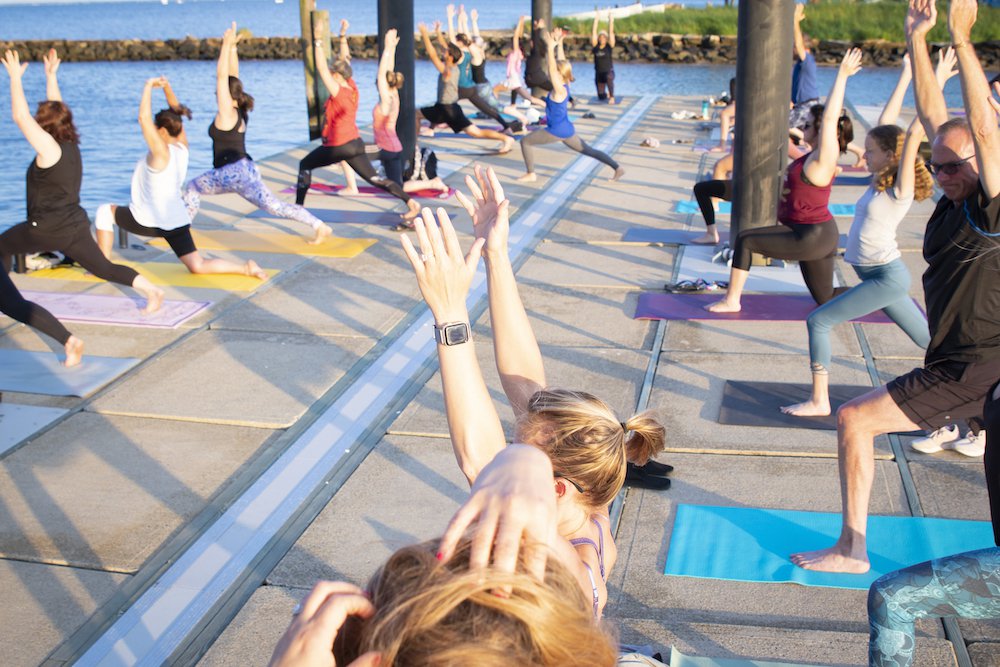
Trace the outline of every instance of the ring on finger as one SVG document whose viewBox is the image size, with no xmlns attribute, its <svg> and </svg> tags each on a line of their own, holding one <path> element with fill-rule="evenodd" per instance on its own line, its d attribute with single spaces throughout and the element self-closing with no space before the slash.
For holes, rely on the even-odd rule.
<svg viewBox="0 0 1000 667">
<path fill-rule="evenodd" d="M 433 254 L 426 253 L 422 253 L 420 256 L 421 261 L 426 262 L 434 258 Z"/>
</svg>

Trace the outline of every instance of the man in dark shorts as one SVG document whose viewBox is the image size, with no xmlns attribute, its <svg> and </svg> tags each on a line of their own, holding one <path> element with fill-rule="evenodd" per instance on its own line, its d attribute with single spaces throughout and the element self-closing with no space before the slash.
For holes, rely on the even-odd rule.
<svg viewBox="0 0 1000 667">
<path fill-rule="evenodd" d="M 931 340 L 922 366 L 844 405 L 838 412 L 838 444 L 843 510 L 842 532 L 836 544 L 828 549 L 792 555 L 792 561 L 806 569 L 860 574 L 870 569 L 866 544 L 867 512 L 874 474 L 874 439 L 876 435 L 920 429 L 933 430 L 959 418 L 981 417 L 985 400 L 1000 376 L 1000 146 L 996 114 L 991 107 L 989 86 L 968 36 L 976 15 L 976 0 L 952 0 L 948 22 L 957 58 L 967 117 L 948 120 L 944 98 L 936 82 L 925 39 L 935 20 L 934 0 L 911 0 L 905 28 L 913 72 L 917 111 L 932 144 L 930 167 L 944 193 L 926 227 L 923 254 L 928 266 L 922 278 Z"/>
<path fill-rule="evenodd" d="M 800 130 L 810 119 L 809 111 L 812 106 L 819 103 L 819 92 L 817 80 L 817 67 L 814 57 L 809 48 L 807 37 L 803 35 L 800 25 L 801 21 L 805 19 L 805 5 L 796 3 L 793 26 L 794 35 L 793 56 L 795 61 L 793 67 L 791 98 L 791 107 L 789 115 L 789 127 Z"/>
</svg>

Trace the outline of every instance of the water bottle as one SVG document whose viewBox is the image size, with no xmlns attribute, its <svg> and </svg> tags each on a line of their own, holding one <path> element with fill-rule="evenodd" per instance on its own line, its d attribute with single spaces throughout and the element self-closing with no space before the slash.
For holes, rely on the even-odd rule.
<svg viewBox="0 0 1000 667">
<path fill-rule="evenodd" d="M 709 103 L 707 100 L 703 100 L 702 105 L 701 115 L 703 119 L 709 119 Z"/>
</svg>

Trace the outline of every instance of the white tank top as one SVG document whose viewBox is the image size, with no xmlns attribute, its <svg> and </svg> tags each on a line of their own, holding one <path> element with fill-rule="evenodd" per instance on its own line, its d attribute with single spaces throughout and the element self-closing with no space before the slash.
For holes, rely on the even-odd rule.
<svg viewBox="0 0 1000 667">
<path fill-rule="evenodd" d="M 903 199 L 896 199 L 890 190 L 878 192 L 870 185 L 863 195 L 856 203 L 856 213 L 849 232 L 844 258 L 848 264 L 864 266 L 884 265 L 900 257 L 896 239 L 897 227 L 910 208 L 913 201 L 913 196 Z"/>
<path fill-rule="evenodd" d="M 181 196 L 181 188 L 185 181 L 188 164 L 189 154 L 187 147 L 180 143 L 168 145 L 170 157 L 168 163 L 162 170 L 154 171 L 149 167 L 145 156 L 138 161 L 134 170 L 131 185 L 131 200 L 129 208 L 136 221 L 143 226 L 169 231 L 190 224 L 186 208 Z"/>
</svg>

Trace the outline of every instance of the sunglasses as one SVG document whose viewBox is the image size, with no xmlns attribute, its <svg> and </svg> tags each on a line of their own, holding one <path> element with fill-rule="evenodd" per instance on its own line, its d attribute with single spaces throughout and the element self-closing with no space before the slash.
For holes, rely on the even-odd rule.
<svg viewBox="0 0 1000 667">
<path fill-rule="evenodd" d="M 974 155 L 972 155 L 957 161 L 949 162 L 940 164 L 929 161 L 926 162 L 926 166 L 930 173 L 934 175 L 943 174 L 951 176 L 955 175 L 961 168 L 963 164 L 974 157 Z"/>
<path fill-rule="evenodd" d="M 565 480 L 571 484 L 580 494 L 584 494 L 585 492 L 582 486 L 578 483 L 570 478 L 558 474 L 553 477 Z"/>
</svg>

